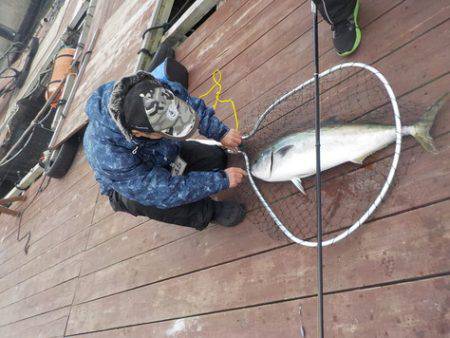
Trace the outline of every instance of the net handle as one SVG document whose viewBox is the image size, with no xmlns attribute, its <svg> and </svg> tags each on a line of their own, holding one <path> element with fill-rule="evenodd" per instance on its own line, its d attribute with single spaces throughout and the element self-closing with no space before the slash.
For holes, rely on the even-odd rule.
<svg viewBox="0 0 450 338">
<path fill-rule="evenodd" d="M 385 182 L 378 195 L 364 214 L 349 228 L 338 235 L 332 238 L 322 242 L 322 246 L 328 246 L 334 244 L 348 236 L 361 226 L 372 214 L 380 204 L 384 198 L 392 183 L 398 164 L 401 151 L 402 134 L 401 131 L 401 120 L 397 100 L 392 88 L 384 76 L 375 68 L 366 64 L 355 62 L 340 64 L 326 70 L 319 74 L 319 78 L 326 76 L 331 73 L 341 69 L 353 67 L 360 68 L 367 70 L 374 74 L 382 83 L 388 94 L 392 105 L 395 122 L 395 126 L 396 138 L 394 155 L 388 175 Z M 239 153 L 243 156 L 245 163 L 249 181 L 258 198 L 281 231 L 291 240 L 295 243 L 309 247 L 316 247 L 319 243 L 312 241 L 302 240 L 290 232 L 284 225 L 272 209 L 263 196 L 257 186 L 251 174 L 249 157 L 244 151 L 240 150 Z M 255 134 L 265 117 L 279 104 L 295 93 L 301 90 L 306 86 L 315 81 L 313 77 L 282 96 L 272 103 L 257 120 L 253 129 L 247 134 L 243 136 L 243 139 L 249 139 Z"/>
</svg>

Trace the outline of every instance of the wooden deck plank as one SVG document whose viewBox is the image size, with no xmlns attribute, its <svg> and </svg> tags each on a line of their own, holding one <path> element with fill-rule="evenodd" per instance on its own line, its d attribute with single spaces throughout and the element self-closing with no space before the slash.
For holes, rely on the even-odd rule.
<svg viewBox="0 0 450 338">
<path fill-rule="evenodd" d="M 83 251 L 86 245 L 88 237 L 88 228 L 82 232 L 53 248 L 22 266 L 18 269 L 1 278 L 0 279 L 0 292 L 8 289 L 52 267 L 57 264 L 78 254 Z"/>
<path fill-rule="evenodd" d="M 450 161 L 446 158 L 450 152 L 450 134 L 446 134 L 436 140 L 440 152 L 439 156 L 426 153 L 418 146 L 411 148 L 403 153 L 404 161 L 399 164 L 398 168 L 399 172 L 388 196 L 380 208 L 376 209 L 371 219 L 385 217 L 400 212 L 443 200 L 450 196 Z M 379 173 L 385 172 L 391 162 L 391 157 L 355 171 L 343 177 L 338 177 L 324 183 L 322 191 L 323 201 L 322 211 L 327 220 L 324 224 L 324 231 L 328 232 L 349 226 L 365 212 L 378 191 L 384 179 Z M 278 215 L 291 214 L 304 221 L 292 227 L 292 216 L 285 225 L 293 229 L 294 233 L 303 238 L 313 237 L 316 233 L 315 225 L 315 206 L 313 189 L 307 189 L 307 197 L 294 195 L 280 201 L 272 203 L 273 209 Z M 332 217 L 328 217 L 331 213 Z"/>
<path fill-rule="evenodd" d="M 27 212 L 25 225 L 40 236 L 30 260 L 20 252 L 9 255 L 6 251 L 18 249 L 13 242 L 14 228 L 5 224 L 7 218 L 0 218 L 4 239 L 0 250 L 0 271 L 7 273 L 0 281 L 0 324 L 0 336 L 13 327 L 26 335 L 44 332 L 47 327 L 58 335 L 67 316 L 37 322 L 68 302 L 70 291 L 55 291 L 54 283 L 76 275 L 68 267 L 61 276 L 51 276 L 51 272 L 63 267 L 76 257 L 83 257 L 87 275 L 81 276 L 69 326 L 69 334 L 163 320 L 169 321 L 98 333 L 98 336 L 163 336 L 168 334 L 187 336 L 251 336 L 255 334 L 277 336 L 299 336 L 298 306 L 303 306 L 302 320 L 308 336 L 315 332 L 315 251 L 273 240 L 256 229 L 254 223 L 267 221 L 255 210 L 241 226 L 233 229 L 213 227 L 159 247 L 152 236 L 169 233 L 169 225 L 161 224 L 161 230 L 155 230 L 141 219 L 113 212 L 104 196 L 89 204 L 91 215 L 95 208 L 94 226 L 87 230 L 87 213 L 77 201 L 71 205 L 76 211 L 69 210 L 70 194 L 80 194 L 79 184 L 98 190 L 92 177 L 77 180 L 77 172 L 90 172 L 86 160 L 79 157 L 79 163 L 65 183 L 54 181 Z M 448 279 L 432 277 L 450 272 L 448 235 L 450 214 L 450 146 L 450 115 L 447 108 L 438 117 L 434 130 L 441 153 L 437 156 L 426 154 L 411 140 L 406 140 L 399 168 L 398 182 L 374 217 L 389 217 L 368 223 L 343 243 L 325 250 L 325 288 L 337 294 L 326 295 L 327 331 L 336 336 L 404 336 L 444 335 L 450 331 L 446 317 Z M 363 3 L 361 22 L 365 24 L 362 46 L 353 57 L 346 59 L 373 63 L 382 70 L 394 86 L 397 96 L 422 104 L 431 104 L 450 84 L 447 41 L 441 38 L 449 33 L 450 5 L 443 0 L 425 4 L 416 0 L 390 2 L 384 1 Z M 222 46 L 215 40 L 225 30 L 244 31 L 242 27 L 229 28 L 238 12 L 232 9 L 237 0 L 222 19 L 225 29 L 216 23 L 210 23 L 218 30 L 209 34 L 200 30 L 195 44 L 184 50 L 186 61 L 203 49 L 205 57 L 195 63 L 192 80 L 201 83 L 196 92 L 209 85 L 205 63 L 212 66 L 216 60 L 224 69 L 225 96 L 236 98 L 242 116 L 247 119 L 260 106 L 272 101 L 277 94 L 311 76 L 311 36 L 305 23 L 305 37 L 288 36 L 294 42 L 269 59 L 287 41 L 281 32 L 289 28 L 289 20 L 284 20 L 261 36 L 264 25 L 257 29 L 246 25 L 254 34 L 243 38 L 235 33 L 222 36 L 231 43 L 216 56 L 203 45 Z M 339 192 L 353 187 L 339 176 L 350 171 L 344 178 L 367 185 L 368 194 L 374 191 L 369 185 L 370 171 L 386 168 L 392 148 L 387 148 L 370 159 L 371 166 L 362 168 L 344 167 L 324 175 L 325 208 L 338 199 Z M 321 68 L 343 61 L 334 55 L 331 45 L 329 27 L 321 23 Z M 347 201 L 354 210 L 352 216 L 338 209 L 335 224 L 326 225 L 327 231 L 340 228 L 363 207 L 353 198 Z M 299 213 L 313 206 L 313 199 L 310 191 L 306 200 L 288 202 L 291 208 L 299 205 Z M 56 218 L 65 219 L 62 223 L 44 216 L 47 205 L 63 210 Z M 365 288 L 380 284 L 384 286 L 348 292 L 349 288 Z M 417 111 L 404 117 L 405 122 L 421 114 Z M 381 116 L 369 116 L 369 121 L 387 121 Z M 70 184 L 74 186 L 57 197 L 59 190 Z M 174 321 L 170 319 L 192 315 L 196 317 Z M 254 14 L 239 11 L 239 15 L 248 18 Z M 87 243 L 90 249 L 86 256 L 81 253 Z M 106 76 L 117 76 L 117 70 L 112 69 Z M 251 22 L 274 20 L 268 16 Z M 219 109 L 220 118 L 230 114 Z M 313 236 L 314 232 L 307 228 L 305 234 Z M 305 300 L 285 301 L 307 296 Z M 285 196 L 274 194 L 274 201 Z M 417 278 L 429 279 L 404 283 Z M 76 221 L 81 214 L 86 221 Z M 281 65 L 286 60 L 293 66 Z M 399 283 L 389 287 L 383 283 Z M 312 182 L 306 182 L 311 192 Z M 248 198 L 247 203 L 258 205 Z M 82 109 L 82 101 L 75 109 Z"/>
<path fill-rule="evenodd" d="M 223 95 L 234 99 L 238 109 L 242 109 L 249 101 L 254 99 L 299 69 L 301 69 L 312 62 L 311 25 L 310 10 L 307 14 L 303 12 L 296 15 L 303 23 L 298 27 L 299 23 L 294 20 L 296 16 L 292 14 L 287 22 L 291 23 L 289 35 L 293 34 L 298 37 L 289 45 L 280 50 L 279 46 L 272 53 L 270 43 L 268 46 L 264 38 L 248 48 L 238 51 L 243 54 L 222 67 L 224 82 Z M 384 12 L 394 8 L 401 0 L 393 2 L 389 1 L 370 2 L 361 7 L 361 23 L 365 37 L 376 19 Z M 332 47 L 330 26 L 322 21 L 319 25 L 319 43 L 321 55 Z M 207 90 L 211 83 L 204 78 L 200 86 L 190 88 L 194 95 L 198 95 Z M 276 26 L 268 35 L 276 36 L 282 33 L 286 23 L 282 22 L 279 28 L 281 32 L 277 31 Z M 262 55 L 266 55 L 267 59 L 259 59 L 258 54 L 265 49 Z M 321 69 L 325 69 L 325 65 L 321 59 Z M 237 48 L 244 48 L 247 46 L 238 44 Z M 257 61 L 253 66 L 252 61 L 255 57 Z M 307 75 L 304 80 L 311 77 L 312 73 Z M 223 118 L 222 113 L 218 112 L 219 117 Z M 297 77 L 297 81 L 301 81 L 302 78 Z M 241 65 L 245 66 L 243 70 L 240 69 Z M 238 91 L 244 90 L 245 94 Z M 273 44 L 276 48 L 278 44 Z M 211 101 L 210 97 L 207 102 Z"/>
<path fill-rule="evenodd" d="M 194 229 L 177 226 L 150 220 L 130 230 L 123 234 L 113 238 L 87 251 L 84 258 L 81 273 L 83 275 L 92 272 L 121 261 L 127 258 L 132 257 L 140 253 L 148 251 L 187 236 L 198 231 Z"/>
<path fill-rule="evenodd" d="M 450 75 L 446 75 L 406 95 L 399 100 L 400 107 L 412 106 L 415 109 L 401 109 L 402 121 L 403 125 L 411 125 L 419 121 L 425 110 L 442 96 L 442 89 L 450 86 Z M 268 201 L 271 202 L 285 197 L 298 192 L 296 188 L 289 182 L 275 184 L 262 182 L 258 182 L 261 190 Z M 442 108 L 436 118 L 432 131 L 433 137 L 438 137 L 450 131 L 450 100 Z M 238 192 L 226 192 L 221 194 L 222 198 L 233 198 L 245 203 L 248 207 L 254 209 L 257 205 L 259 208 L 259 202 L 256 197 L 250 193 L 251 189 L 247 182 L 241 186 Z M 361 118 L 355 121 L 359 123 L 371 123 L 392 124 L 392 114 L 380 114 L 384 111 L 375 111 L 365 115 Z M 325 182 L 333 178 L 345 175 L 352 171 L 359 169 L 361 166 L 349 163 L 324 172 L 322 177 Z M 369 157 L 364 161 L 364 166 L 368 166 L 380 160 L 393 155 L 394 151 L 394 146 L 390 146 Z M 352 115 L 347 114 L 343 111 L 330 114 L 325 110 L 323 115 L 343 121 L 352 119 Z M 412 137 L 404 137 L 402 144 L 402 152 L 418 144 Z M 305 189 L 309 189 L 315 185 L 315 178 L 311 177 L 303 180 L 303 185 Z M 312 123 L 311 118 L 298 117 L 299 121 L 296 126 L 303 125 L 308 125 Z M 411 160 L 402 156 L 400 162 L 407 162 Z"/>
<path fill-rule="evenodd" d="M 290 245 L 290 246 L 173 279 L 74 306 L 68 323 L 68 334 L 91 331 L 187 316 L 270 302 L 311 295 L 315 293 L 315 251 L 304 247 Z M 438 204 L 378 221 L 369 225 L 342 243 L 324 251 L 324 270 L 325 290 L 328 292 L 420 276 L 424 276 L 449 271 L 448 253 L 450 249 L 448 236 L 443 236 L 449 229 L 450 202 L 446 201 Z M 167 260 L 174 264 L 179 259 L 176 254 L 174 259 Z M 389 236 L 384 236 L 389 225 Z M 192 261 L 199 258 L 190 254 Z M 433 261 L 428 260 L 430 256 L 434 257 Z"/>
<path fill-rule="evenodd" d="M 71 280 L 48 290 L 16 303 L 4 308 L 0 309 L 0 325 L 5 325 L 19 320 L 24 319 L 43 313 L 62 308 L 66 306 L 71 305 L 75 291 L 77 280 Z"/>
<path fill-rule="evenodd" d="M 32 185 L 25 193 L 27 200 L 22 203 L 15 203 L 11 206 L 14 210 L 18 210 L 22 212 L 26 209 L 28 213 L 24 214 L 25 218 L 24 222 L 31 219 L 43 209 L 52 204 L 57 198 L 62 196 L 74 187 L 74 185 L 84 179 L 87 179 L 90 174 L 90 168 L 84 160 L 82 163 L 75 163 L 63 179 L 56 180 L 52 179 L 49 183 L 49 178 L 45 178 L 43 185 L 41 183 L 44 178 L 43 176 L 36 181 Z M 5 241 L 9 236 L 14 235 L 17 230 L 17 223 L 0 216 L 0 226 L 3 226 L 3 232 L 2 239 L 0 241 L 0 251 L 2 250 Z M 45 187 L 45 193 L 37 193 L 37 190 L 41 187 Z M 74 159 L 78 162 L 78 158 Z"/>
<path fill-rule="evenodd" d="M 399 284 L 325 296 L 325 335 L 332 337 L 445 337 L 450 332 L 450 328 L 445 314 L 449 300 L 448 291 L 450 287 L 450 278 L 446 276 L 420 281 Z M 236 337 L 244 338 L 263 337 L 300 337 L 302 325 L 306 337 L 313 337 L 316 333 L 317 310 L 315 297 L 302 300 L 297 300 L 219 313 L 131 327 L 82 335 L 86 338 L 163 337 L 215 337 L 219 338 Z"/>
<path fill-rule="evenodd" d="M 29 209 L 24 213 L 23 218 L 23 223 L 24 225 L 36 220 L 36 216 L 37 217 L 45 215 L 45 211 L 50 209 L 54 209 L 59 211 L 66 206 L 78 199 L 79 195 L 85 192 L 93 187 L 97 184 L 93 175 L 91 171 L 88 174 L 84 176 L 78 181 L 68 190 L 61 194 L 55 199 L 51 199 L 51 191 L 49 191 L 49 195 L 45 195 L 45 198 L 50 197 L 50 203 L 46 205 L 42 206 L 35 206 Z"/>
<path fill-rule="evenodd" d="M 188 238 L 113 266 L 82 279 L 80 284 L 85 285 L 77 296 L 82 301 L 103 296 L 138 286 L 201 269 L 283 245 L 285 241 L 277 242 L 258 230 L 255 226 L 260 218 L 260 213 L 254 212 L 249 214 L 243 224 L 235 229 L 212 228 Z M 376 217 L 386 216 L 435 202 L 449 197 L 448 188 L 450 172 L 448 166 L 443 167 L 440 158 L 428 154 L 420 155 L 408 155 L 416 158 L 418 164 L 417 169 L 410 169 L 409 173 L 402 178 L 389 198 L 376 213 Z M 327 231 L 339 229 L 347 225 L 345 215 L 341 217 L 343 223 L 325 224 Z M 450 134 L 446 134 L 439 144 L 446 145 L 447 152 L 440 153 L 443 158 L 448 158 Z M 444 176 L 430 177 L 429 168 L 439 167 Z M 302 234 L 306 237 L 315 235 L 314 229 L 308 229 Z M 337 190 L 332 185 L 325 192 L 329 194 Z M 166 263 L 166 259 L 172 262 L 170 267 L 163 268 Z M 361 208 L 355 200 L 355 210 L 360 211 Z M 300 205 L 298 213 L 301 214 L 304 207 Z M 410 152 L 416 152 L 417 148 L 411 148 Z M 183 253 L 181 258 L 177 256 L 179 252 Z M 340 217 L 340 210 L 335 217 Z M 166 258 L 161 262 L 161 256 Z M 177 257 L 171 258 L 174 253 Z M 311 209 L 315 204 L 310 204 Z M 427 193 L 415 193 L 421 191 Z M 356 214 L 351 217 L 356 218 Z"/>
<path fill-rule="evenodd" d="M 114 214 L 116 214 L 115 213 L 110 204 L 108 196 L 104 195 L 99 195 L 97 202 L 95 206 L 95 211 L 93 221 L 94 224 L 98 222 L 99 222 L 105 218 Z"/>
<path fill-rule="evenodd" d="M 82 254 L 79 254 L 38 274 L 27 280 L 21 283 L 16 284 L 14 287 L 0 293 L 0 310 L 5 307 L 24 299 L 49 289 L 55 286 L 63 283 L 78 276 L 80 271 Z"/>
<path fill-rule="evenodd" d="M 80 232 L 87 228 L 90 224 L 92 216 L 92 210 L 87 209 L 87 211 L 75 216 L 40 239 L 36 241 L 31 240 L 28 255 L 22 250 L 11 259 L 1 265 L 1 272 L 5 275 L 11 273 L 32 260 L 59 245 L 63 242 L 75 236 Z"/>
<path fill-rule="evenodd" d="M 230 19 L 237 11 L 241 10 L 241 7 L 250 0 L 235 0 L 233 1 L 227 1 L 222 5 L 212 14 L 210 18 L 191 34 L 188 39 L 177 48 L 176 53 L 177 60 L 181 61 L 191 53 L 195 48 L 201 48 L 201 45 L 205 43 L 206 38 L 229 23 L 228 21 L 234 19 Z"/>
<path fill-rule="evenodd" d="M 64 308 L 26 319 L 15 323 L 0 327 L 0 336 L 3 338 L 18 338 L 16 337 L 25 338 L 48 337 L 54 337 L 63 335 L 70 309 L 70 307 L 66 307 Z"/>
<path fill-rule="evenodd" d="M 428 31 L 448 18 L 450 7 L 442 1 L 433 3 L 433 8 L 417 0 L 408 0 L 381 17 L 374 21 L 364 28 L 364 38 L 361 44 L 372 44 L 366 46 L 362 45 L 355 55 L 343 60 L 336 55 L 326 36 L 321 37 L 322 50 L 326 51 L 321 57 L 320 63 L 322 71 L 341 62 L 354 61 L 372 64 L 384 74 L 393 87 L 396 95 L 400 95 L 414 87 L 413 76 L 422 84 L 431 79 L 448 71 L 446 48 L 439 39 L 440 34 L 446 34 L 444 26 L 437 30 Z M 254 120 L 256 114 L 261 113 L 263 107 L 267 107 L 276 97 L 298 85 L 303 81 L 312 77 L 311 51 L 310 37 L 305 35 L 293 44 L 253 72 L 243 78 L 228 91 L 224 89 L 224 94 L 234 99 L 240 110 L 240 116 L 248 121 Z M 416 50 L 423 48 L 432 48 L 433 52 L 425 56 Z M 232 121 L 231 113 L 226 121 Z M 202 92 L 202 87 L 194 92 Z M 330 33 L 325 30 L 325 36 Z M 399 31 L 404 33 L 399 37 Z M 402 83 L 403 78 L 408 81 Z"/>
<path fill-rule="evenodd" d="M 150 260 L 156 262 L 150 266 L 160 266 L 156 261 L 161 257 L 169 257 L 171 252 L 183 252 L 185 258 L 196 257 L 193 266 L 183 261 L 182 266 L 174 265 L 174 271 L 155 268 L 163 273 L 157 280 L 174 276 L 237 258 L 284 244 L 286 242 L 277 242 L 271 239 L 265 234 L 260 233 L 254 226 L 259 218 L 254 213 L 249 215 L 247 220 L 233 232 L 219 227 L 201 233 L 171 245 L 121 263 L 89 276 L 82 280 L 82 284 L 91 285 L 98 282 L 98 286 L 93 288 L 95 294 L 85 298 L 102 296 L 154 281 L 155 276 L 153 271 L 146 273 L 145 268 Z M 440 93 L 442 87 L 450 84 L 450 75 L 410 94 L 416 98 L 416 103 L 434 101 Z M 437 125 L 435 129 L 439 135 L 448 131 L 450 117 L 448 106 L 444 107 L 445 112 L 438 116 Z M 420 191 L 423 187 L 420 183 L 421 177 L 428 178 L 429 174 L 427 169 L 410 174 L 411 185 L 417 184 L 416 189 Z M 393 199 L 403 199 L 402 195 L 408 195 L 410 183 L 400 185 L 395 188 L 401 194 L 393 193 Z M 390 206 L 399 206 L 382 215 L 384 216 L 410 208 L 411 205 L 394 202 Z M 418 194 L 413 206 L 417 206 L 433 202 L 428 199 L 429 195 Z M 431 186 L 429 190 L 437 190 L 445 194 L 446 188 L 438 189 L 447 179 L 443 177 L 436 185 Z M 440 163 L 440 157 L 434 157 L 434 161 L 429 166 L 442 167 Z M 423 152 L 412 141 L 411 145 L 418 149 L 413 150 L 412 154 Z M 207 255 L 196 253 L 195 250 L 203 250 Z M 413 157 L 417 156 L 404 153 L 403 157 Z M 130 279 L 133 274 L 133 284 L 126 284 Z M 423 163 L 430 161 L 417 159 L 416 162 Z M 114 281 L 111 286 L 107 286 L 107 281 Z M 121 278 L 115 278 L 115 276 L 123 276 L 124 285 Z M 89 293 L 89 289 L 83 287 L 84 292 Z M 435 201 L 445 197 L 436 196 Z M 252 247 L 247 246 L 249 242 L 253 243 Z M 448 137 L 440 143 L 445 144 Z M 175 245 L 180 249 L 171 249 Z M 422 183 L 426 190 L 427 183 Z M 205 261 L 197 257 L 205 257 Z M 224 246 L 223 251 L 218 249 Z M 211 260 L 211 256 L 217 258 Z M 80 300 L 84 297 L 80 294 Z M 154 278 L 149 280 L 150 275 Z M 444 152 L 442 157 L 446 157 Z"/>
<path fill-rule="evenodd" d="M 92 208 L 97 197 L 98 192 L 98 188 L 91 185 L 88 181 L 87 187 L 84 187 L 73 194 L 68 194 L 57 200 L 52 207 L 56 209 L 55 213 L 45 211 L 38 214 L 36 216 L 32 221 L 22 224 L 21 229 L 21 235 L 25 234 L 30 231 L 34 241 L 44 236 L 52 230 L 61 225 L 68 220 L 80 214 L 87 208 Z M 24 241 L 18 242 L 13 236 L 9 242 L 8 250 L 0 251 L 0 262 L 3 263 L 14 257 L 18 253 L 23 250 L 25 244 Z M 0 273 L 0 277 L 4 275 Z M 0 271 L 2 267 L 0 265 Z"/>
<path fill-rule="evenodd" d="M 239 74 L 247 72 L 247 68 L 252 66 L 255 68 L 280 50 L 284 48 L 309 29 L 311 24 L 310 17 L 310 2 L 304 1 L 287 0 L 282 2 L 275 6 L 272 4 L 261 6 L 262 10 L 255 17 L 255 10 L 245 12 L 249 18 L 238 25 L 239 30 L 235 32 L 224 32 L 221 39 L 217 40 L 217 45 L 205 43 L 204 47 L 195 51 L 183 61 L 187 66 L 190 75 L 189 80 L 189 88 L 194 89 L 210 77 L 215 68 L 222 68 L 232 61 L 239 66 Z M 247 49 L 251 51 L 251 65 L 239 61 L 241 55 L 246 53 Z M 211 81 L 206 81 L 210 85 Z"/>
<path fill-rule="evenodd" d="M 93 30 L 101 28 L 101 32 L 94 48 L 91 59 L 86 68 L 86 71 L 75 96 L 69 112 L 64 123 L 58 138 L 55 144 L 56 146 L 69 137 L 87 123 L 87 117 L 84 112 L 84 108 L 87 97 L 95 89 L 102 84 L 112 80 L 116 80 L 121 77 L 132 72 L 135 63 L 129 61 L 137 56 L 136 54 L 140 48 L 142 33 L 150 19 L 155 1 L 153 0 L 136 0 L 132 1 L 122 2 L 121 6 L 115 11 L 106 23 L 102 22 L 100 27 L 97 25 Z"/>
<path fill-rule="evenodd" d="M 421 87 L 429 81 L 438 78 L 450 70 L 449 63 L 445 60 L 449 58 L 446 52 L 447 48 L 436 43 L 436 36 L 443 34 L 447 34 L 450 27 L 448 20 L 446 23 L 427 33 L 415 41 L 387 57 L 375 65 L 381 69 L 390 69 L 387 75 L 392 84 L 397 95 L 402 95 L 410 91 L 415 88 Z M 423 57 L 418 56 L 415 52 L 419 46 L 433 50 L 428 58 L 428 62 L 424 62 Z M 345 112 L 340 112 L 338 116 L 333 115 L 332 111 L 322 111 L 323 119 L 334 117 L 341 119 L 349 118 Z M 312 116 L 306 117 L 302 115 L 298 118 L 308 126 L 311 122 Z M 442 87 L 437 98 L 446 91 Z M 249 200 L 247 205 L 254 205 L 254 200 Z M 402 69 L 414 69 L 414 71 L 406 72 Z M 420 112 L 418 112 L 416 119 L 420 118 Z M 405 55 L 414 55 L 406 59 Z M 430 106 L 434 101 L 430 101 L 427 102 Z M 440 114 L 448 116 L 445 111 Z M 445 127 L 448 124 L 440 124 Z M 229 118 L 231 124 L 232 117 Z M 307 73 L 304 71 L 304 77 Z"/>
<path fill-rule="evenodd" d="M 89 249 L 125 232 L 130 229 L 135 227 L 143 223 L 148 220 L 147 218 L 142 216 L 136 217 L 130 214 L 124 213 L 114 213 L 95 224 L 91 226 L 91 229 L 87 247 Z"/>
<path fill-rule="evenodd" d="M 273 4 L 273 0 L 261 0 L 257 1 L 248 1 L 242 5 L 242 7 L 232 15 L 222 27 L 211 34 L 195 49 L 183 59 L 183 63 L 191 73 L 191 68 L 195 65 L 201 64 L 203 60 L 212 59 L 224 52 L 227 45 L 233 42 L 233 40 L 239 37 L 239 35 L 243 35 L 243 31 L 241 29 L 246 26 L 255 18 L 262 13 L 264 9 Z M 184 43 L 189 43 L 189 37 Z M 192 79 L 190 75 L 190 84 Z M 188 87 L 192 88 L 191 85 Z"/>
<path fill-rule="evenodd" d="M 75 185 L 88 177 L 87 175 L 92 175 L 90 167 L 85 157 L 81 146 L 80 146 L 71 168 L 63 178 L 59 179 L 51 179 L 45 190 L 46 194 L 39 194 L 30 208 L 37 211 L 44 208 L 49 205 L 55 200 L 63 195 L 70 190 L 74 188 Z M 33 196 L 33 194 L 27 192 L 27 196 Z"/>
<path fill-rule="evenodd" d="M 27 200 L 18 209 L 23 213 L 21 225 L 30 224 L 31 227 L 32 222 L 36 222 L 38 218 L 42 219 L 42 217 L 49 214 L 44 212 L 50 210 L 54 207 L 58 209 L 64 202 L 69 203 L 68 199 L 72 197 L 76 191 L 83 189 L 87 186 L 89 187 L 94 185 L 93 174 L 88 173 L 80 177 L 77 182 L 74 183 L 65 189 L 63 184 L 57 186 L 61 187 L 61 191 L 54 187 L 53 180 L 50 180 L 50 184 L 48 184 L 48 177 L 42 184 L 41 180 L 34 185 L 33 186 L 33 190 L 26 192 Z M 0 252 L 8 245 L 5 239 L 2 243 L 2 246 Z M 14 232 L 17 230 L 18 222 L 17 220 L 14 225 Z M 38 193 L 37 192 L 37 188 L 41 188 L 44 190 Z"/>
</svg>

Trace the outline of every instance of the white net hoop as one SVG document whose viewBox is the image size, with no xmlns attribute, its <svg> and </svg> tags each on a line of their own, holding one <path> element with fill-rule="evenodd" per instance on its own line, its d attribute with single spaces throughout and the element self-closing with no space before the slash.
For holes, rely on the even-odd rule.
<svg viewBox="0 0 450 338">
<path fill-rule="evenodd" d="M 401 149 L 402 136 L 401 129 L 401 120 L 397 101 L 391 86 L 383 75 L 374 67 L 361 63 L 355 63 L 351 62 L 337 65 L 319 74 L 320 79 L 334 72 L 347 68 L 356 67 L 371 72 L 381 83 L 390 99 L 395 123 L 395 130 L 396 134 L 395 149 L 391 165 L 386 179 L 379 193 L 367 210 L 363 213 L 359 219 L 355 222 L 346 230 L 334 237 L 322 242 L 322 246 L 328 246 L 334 244 L 348 236 L 361 226 L 373 213 L 383 200 L 387 193 L 391 185 L 398 165 Z M 263 196 L 256 184 L 251 174 L 250 161 L 246 153 L 241 151 L 245 161 L 248 177 L 251 185 L 255 193 L 275 223 L 286 236 L 295 243 L 309 247 L 316 247 L 318 243 L 313 241 L 304 240 L 294 235 L 283 223 L 272 209 Z M 251 132 L 243 137 L 245 139 L 252 137 L 256 132 L 261 123 L 279 104 L 315 81 L 313 77 L 293 89 L 279 98 L 268 107 L 260 116 Z"/>
</svg>

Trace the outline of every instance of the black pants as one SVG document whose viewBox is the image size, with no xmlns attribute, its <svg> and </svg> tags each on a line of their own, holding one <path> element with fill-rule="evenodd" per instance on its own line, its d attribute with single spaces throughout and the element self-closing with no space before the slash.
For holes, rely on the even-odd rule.
<svg viewBox="0 0 450 338">
<path fill-rule="evenodd" d="M 356 0 L 313 0 L 322 16 L 324 20 L 333 25 L 334 25 L 344 20 L 350 16 L 354 9 L 356 4 Z"/>
<path fill-rule="evenodd" d="M 158 221 L 190 227 L 200 230 L 204 229 L 212 219 L 214 210 L 214 201 L 209 197 L 199 201 L 172 208 L 165 209 L 161 209 L 151 206 L 146 206 L 122 196 L 117 192 L 113 191 L 109 196 L 110 203 L 114 211 L 121 211 L 129 213 L 135 216 L 145 216 Z M 187 162 L 185 173 L 192 171 L 210 171 L 216 169 L 226 169 L 227 157 L 224 150 L 216 146 L 211 146 L 191 141 L 186 141 L 181 144 L 180 157 Z"/>
</svg>

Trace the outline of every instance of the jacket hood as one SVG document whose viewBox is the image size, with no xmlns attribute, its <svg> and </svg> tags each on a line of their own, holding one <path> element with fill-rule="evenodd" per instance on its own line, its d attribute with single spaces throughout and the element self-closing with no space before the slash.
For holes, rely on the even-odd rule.
<svg viewBox="0 0 450 338">
<path fill-rule="evenodd" d="M 121 133 L 123 134 L 127 141 L 132 141 L 133 137 L 130 130 L 126 126 L 124 117 L 123 108 L 124 103 L 126 95 L 133 86 L 139 82 L 144 80 L 149 81 L 155 82 L 155 85 L 161 86 L 161 83 L 153 77 L 150 73 L 143 71 L 138 71 L 137 73 L 129 76 L 124 77 L 120 80 L 116 82 L 112 90 L 109 102 L 108 110 L 111 117 L 114 122 Z"/>
</svg>

